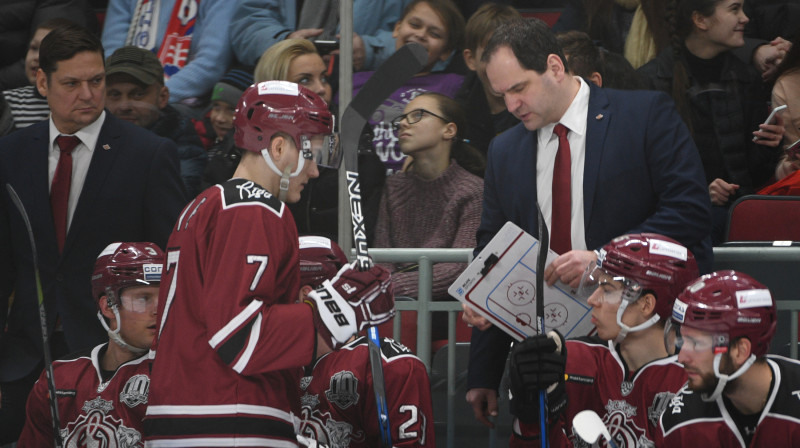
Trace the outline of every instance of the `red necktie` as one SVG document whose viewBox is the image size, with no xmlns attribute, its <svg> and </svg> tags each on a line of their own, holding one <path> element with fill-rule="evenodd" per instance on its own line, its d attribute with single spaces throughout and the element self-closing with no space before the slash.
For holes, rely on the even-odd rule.
<svg viewBox="0 0 800 448">
<path fill-rule="evenodd" d="M 59 252 L 62 252 L 65 240 L 67 227 L 68 203 L 71 182 L 72 168 L 72 151 L 80 142 L 79 138 L 74 136 L 57 136 L 56 143 L 60 149 L 60 155 L 53 179 L 51 189 L 50 199 Z"/>
<path fill-rule="evenodd" d="M 563 254 L 571 250 L 571 155 L 569 142 L 567 136 L 568 130 L 563 124 L 557 124 L 554 129 L 554 133 L 559 137 L 558 151 L 555 160 L 553 172 L 552 191 L 552 212 L 550 242 L 550 247 L 559 254 Z"/>
</svg>

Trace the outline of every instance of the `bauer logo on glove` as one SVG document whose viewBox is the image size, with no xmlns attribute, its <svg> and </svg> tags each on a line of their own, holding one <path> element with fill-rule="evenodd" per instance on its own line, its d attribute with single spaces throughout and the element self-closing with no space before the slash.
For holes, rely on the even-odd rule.
<svg viewBox="0 0 800 448">
<path fill-rule="evenodd" d="M 334 349 L 343 345 L 354 335 L 366 327 L 378 325 L 391 319 L 394 314 L 394 301 L 390 273 L 384 268 L 375 265 L 368 270 L 360 271 L 356 268 L 356 263 L 344 265 L 333 279 L 324 281 L 320 287 L 310 293 L 305 301 L 311 306 L 314 313 L 314 325 L 317 330 Z"/>
</svg>

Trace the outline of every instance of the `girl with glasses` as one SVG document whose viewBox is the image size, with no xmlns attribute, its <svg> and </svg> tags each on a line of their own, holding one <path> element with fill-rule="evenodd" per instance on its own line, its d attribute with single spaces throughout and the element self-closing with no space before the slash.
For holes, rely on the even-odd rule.
<svg viewBox="0 0 800 448">
<path fill-rule="evenodd" d="M 406 105 L 401 115 L 392 121 L 402 154 L 412 158 L 405 171 L 395 173 L 387 178 L 381 200 L 375 237 L 377 247 L 402 248 L 472 248 L 480 216 L 483 193 L 483 180 L 475 174 L 483 173 L 484 163 L 483 156 L 463 139 L 465 115 L 458 103 L 442 94 L 428 92 L 417 96 Z M 418 285 L 417 265 L 403 264 L 385 265 L 391 272 L 396 296 L 416 296 Z M 433 266 L 433 300 L 444 300 L 448 299 L 447 288 L 464 268 L 466 264 L 452 263 L 440 263 Z M 446 325 L 435 318 L 433 325 L 433 340 L 446 338 Z M 401 338 L 407 346 L 415 332 Z"/>
</svg>

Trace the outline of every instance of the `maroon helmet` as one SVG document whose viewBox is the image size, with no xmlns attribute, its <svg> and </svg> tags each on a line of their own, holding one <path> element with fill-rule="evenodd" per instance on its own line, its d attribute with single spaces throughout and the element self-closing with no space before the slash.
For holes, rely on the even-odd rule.
<svg viewBox="0 0 800 448">
<path fill-rule="evenodd" d="M 343 266 L 348 263 L 347 257 L 337 243 L 325 237 L 315 236 L 302 236 L 299 238 L 300 282 L 301 285 L 309 285 L 313 288 L 320 286 L 324 280 L 333 278 L 341 268 Z"/>
<path fill-rule="evenodd" d="M 338 138 L 334 132 L 334 117 L 323 99 L 307 88 L 287 81 L 265 81 L 248 87 L 241 97 L 234 116 L 234 138 L 236 146 L 248 151 L 259 152 L 268 147 L 270 140 L 276 132 L 282 132 L 291 136 L 304 158 L 308 159 L 312 158 L 321 166 L 338 168 L 340 157 L 338 146 Z"/>
<path fill-rule="evenodd" d="M 108 296 L 111 303 L 115 304 L 119 299 L 121 290 L 126 287 L 147 285 L 160 282 L 161 278 L 162 268 L 165 258 L 163 251 L 155 244 L 147 242 L 117 242 L 107 246 L 97 258 L 91 281 L 93 298 L 97 300 L 104 295 Z"/>
<path fill-rule="evenodd" d="M 672 315 L 672 321 L 683 326 L 714 334 L 727 336 L 727 338 L 714 340 L 725 344 L 725 347 L 714 347 L 724 349 L 732 341 L 740 337 L 746 337 L 750 340 L 753 354 L 759 357 L 765 355 L 776 330 L 776 308 L 769 290 L 762 284 L 746 274 L 729 270 L 715 272 L 701 277 L 686 287 L 675 302 Z"/>
<path fill-rule="evenodd" d="M 661 319 L 667 319 L 671 315 L 673 302 L 687 284 L 698 277 L 699 271 L 693 254 L 677 241 L 662 235 L 650 233 L 624 235 L 614 239 L 602 248 L 597 264 L 606 272 L 613 276 L 619 276 L 636 283 L 640 292 L 651 291 L 655 294 L 657 301 L 655 310 Z"/>
</svg>

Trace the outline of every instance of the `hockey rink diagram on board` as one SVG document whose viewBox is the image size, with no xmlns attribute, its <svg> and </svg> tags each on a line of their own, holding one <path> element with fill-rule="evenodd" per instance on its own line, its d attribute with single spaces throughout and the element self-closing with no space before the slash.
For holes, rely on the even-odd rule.
<svg viewBox="0 0 800 448">
<path fill-rule="evenodd" d="M 504 226 L 450 287 L 448 291 L 453 297 L 466 304 L 514 338 L 520 340 L 539 333 L 536 321 L 536 261 L 540 245 L 536 239 L 508 221 Z M 545 284 L 544 313 L 546 331 L 556 329 L 566 337 L 584 336 L 594 328 L 591 322 L 591 309 L 586 300 L 568 286 L 559 282 L 550 287 Z M 549 251 L 546 265 L 558 256 L 555 252 Z"/>
</svg>

